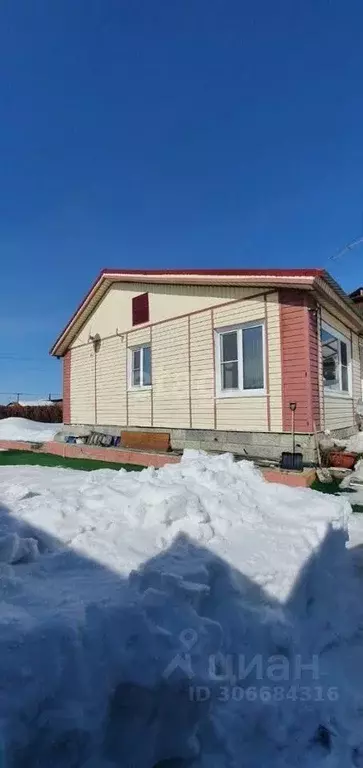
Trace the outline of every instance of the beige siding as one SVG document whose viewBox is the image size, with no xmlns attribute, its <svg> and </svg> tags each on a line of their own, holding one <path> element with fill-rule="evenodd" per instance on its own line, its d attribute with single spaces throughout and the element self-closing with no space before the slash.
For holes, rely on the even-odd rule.
<svg viewBox="0 0 363 768">
<path fill-rule="evenodd" d="M 153 388 L 152 392 L 153 402 L 153 425 L 163 427 L 190 427 L 189 371 L 189 338 L 188 317 L 154 326 L 152 330 L 152 356 Z"/>
<path fill-rule="evenodd" d="M 215 399 L 214 368 L 214 359 L 213 350 L 214 340 L 211 311 L 190 316 L 190 362 L 191 384 L 191 426 L 196 429 L 211 429 L 215 427 L 214 421 Z"/>
<path fill-rule="evenodd" d="M 240 396 L 238 397 L 216 398 L 216 428 L 222 430 L 261 431 L 268 431 L 267 396 Z M 214 328 L 221 328 L 231 325 L 265 319 L 265 304 L 264 297 L 238 302 L 228 307 L 217 308 L 213 310 Z M 271 304 L 270 309 L 272 323 L 271 336 L 273 365 L 272 378 L 274 390 L 274 406 L 279 397 L 279 386 L 281 386 L 281 374 L 276 363 L 276 354 L 278 361 L 279 353 L 279 343 L 276 339 L 272 338 L 274 326 L 279 325 L 276 315 L 277 311 Z M 281 424 L 277 413 L 277 422 Z"/>
<path fill-rule="evenodd" d="M 251 431 L 259 431 L 263 432 L 268 430 L 267 415 L 267 396 L 243 396 L 241 397 L 228 397 L 217 399 L 216 403 L 217 419 L 217 429 L 224 430 Z"/>
<path fill-rule="evenodd" d="M 353 418 L 352 399 L 350 398 L 326 396 L 324 400 L 325 418 L 325 428 L 332 430 L 348 427 L 353 425 Z"/>
<path fill-rule="evenodd" d="M 355 422 L 353 412 L 353 398 L 342 395 L 334 395 L 325 391 L 324 394 L 324 428 L 331 430 L 339 429 L 353 426 Z M 354 398 L 357 390 L 357 357 L 358 353 L 357 346 L 357 336 L 353 333 L 351 338 L 351 331 L 343 322 L 334 315 L 330 314 L 326 309 L 322 308 L 322 321 L 328 324 L 347 338 L 348 342 L 353 338 L 352 351 L 351 384 Z"/>
<path fill-rule="evenodd" d="M 218 286 L 188 286 L 115 283 L 106 294 L 82 328 L 71 346 L 73 347 L 88 343 L 90 336 L 98 333 L 102 338 L 132 330 L 132 299 L 141 293 L 148 292 L 149 296 L 150 323 L 152 324 L 182 315 L 201 310 L 205 308 L 255 294 L 262 290 L 254 287 Z"/>
<path fill-rule="evenodd" d="M 361 398 L 361 381 L 360 358 L 360 353 L 358 336 L 354 332 L 352 335 L 352 381 L 353 401 L 355 406 Z"/>
<path fill-rule="evenodd" d="M 120 426 L 209 429 L 256 431 L 268 431 L 267 396 L 222 398 L 215 398 L 214 329 L 230 325 L 264 319 L 267 313 L 271 430 L 282 431 L 280 320 L 277 293 L 261 298 L 239 301 L 228 306 L 210 308 L 187 316 L 156 324 L 126 331 L 120 321 L 117 330 L 118 335 L 107 335 L 106 315 L 112 316 L 112 302 L 117 300 L 118 312 L 129 292 L 116 285 L 105 297 L 99 308 L 103 318 L 100 324 L 95 323 L 82 331 L 84 340 L 91 334 L 99 333 L 102 337 L 100 349 L 97 353 L 97 377 L 95 389 L 94 351 L 92 343 L 82 343 L 72 349 L 72 423 L 88 423 L 111 424 Z M 152 390 L 129 390 L 128 375 L 130 348 L 147 343 L 152 343 Z M 203 288 L 206 295 L 202 296 L 192 287 L 190 291 L 193 301 L 220 302 L 226 300 L 226 295 L 212 296 Z M 185 296 L 167 293 L 170 311 L 177 312 L 179 299 L 184 301 Z M 220 294 L 242 289 L 216 288 Z M 141 292 L 144 286 L 133 286 L 135 294 Z M 254 292 L 256 289 L 243 289 L 243 294 Z"/>
<path fill-rule="evenodd" d="M 88 346 L 73 350 L 71 360 L 71 422 L 74 424 L 95 424 L 95 357 L 92 344 Z"/>
<path fill-rule="evenodd" d="M 128 347 L 135 347 L 141 345 L 150 343 L 151 333 L 150 326 L 139 329 L 136 329 L 127 334 L 127 339 Z"/>
<path fill-rule="evenodd" d="M 97 398 L 96 423 L 103 425 L 115 425 L 124 426 L 126 422 L 126 342 L 119 337 L 103 340 L 96 356 L 97 386 L 96 388 Z M 72 360 L 74 354 L 81 350 L 75 350 L 72 354 Z"/>
<path fill-rule="evenodd" d="M 130 390 L 128 393 L 128 426 L 143 427 L 152 426 L 151 409 L 151 390 L 146 390 L 140 389 L 139 391 L 135 390 Z"/>
<path fill-rule="evenodd" d="M 263 320 L 265 316 L 265 312 L 264 297 L 262 296 L 261 298 L 238 302 L 228 306 L 219 308 L 213 310 L 214 328 L 220 328 L 227 326 L 257 320 Z"/>
<path fill-rule="evenodd" d="M 326 309 L 322 308 L 321 313 L 322 321 L 328 324 L 333 328 L 334 328 L 344 335 L 349 339 L 350 337 L 350 328 L 346 325 L 334 315 L 331 315 Z"/>
<path fill-rule="evenodd" d="M 267 324 L 268 340 L 268 358 L 269 380 L 270 410 L 270 425 L 271 431 L 278 432 L 283 432 L 282 419 L 282 375 L 281 352 L 280 315 L 280 307 L 277 293 L 266 297 Z"/>
<path fill-rule="evenodd" d="M 322 429 L 326 428 L 325 425 L 324 402 L 324 391 L 323 368 L 323 362 L 322 349 L 321 334 L 322 326 L 320 313 L 318 313 L 318 322 L 317 326 L 318 340 L 318 365 L 319 387 L 319 401 L 320 423 L 320 428 Z"/>
</svg>

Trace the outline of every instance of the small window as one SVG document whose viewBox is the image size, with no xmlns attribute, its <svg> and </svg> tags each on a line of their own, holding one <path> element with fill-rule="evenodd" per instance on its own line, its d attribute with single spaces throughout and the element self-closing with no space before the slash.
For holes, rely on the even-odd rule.
<svg viewBox="0 0 363 768">
<path fill-rule="evenodd" d="M 324 388 L 328 391 L 334 392 L 349 393 L 350 389 L 350 374 L 351 346 L 349 342 L 335 330 L 324 324 L 323 323 L 321 334 L 322 348 Z"/>
<path fill-rule="evenodd" d="M 217 340 L 217 386 L 221 395 L 230 395 L 242 393 L 259 394 L 264 392 L 265 384 L 264 355 L 264 323 L 256 323 L 218 331 L 216 332 Z"/>
<path fill-rule="evenodd" d="M 149 322 L 149 293 L 145 293 L 137 296 L 132 299 L 132 324 L 133 326 Z"/>
<path fill-rule="evenodd" d="M 145 345 L 131 350 L 131 373 L 130 380 L 131 387 L 146 387 L 151 386 L 152 382 L 151 365 L 151 349 L 150 345 Z"/>
</svg>

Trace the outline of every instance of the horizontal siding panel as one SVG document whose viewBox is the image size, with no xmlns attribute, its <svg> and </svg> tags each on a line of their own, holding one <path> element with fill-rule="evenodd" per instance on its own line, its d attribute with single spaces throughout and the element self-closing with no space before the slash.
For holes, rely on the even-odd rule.
<svg viewBox="0 0 363 768">
<path fill-rule="evenodd" d="M 106 339 L 101 342 L 100 350 L 97 354 L 96 365 L 97 379 L 96 396 L 97 412 L 96 410 L 97 423 L 103 425 L 116 425 L 123 426 L 127 423 L 126 414 L 126 342 L 119 337 Z"/>
<path fill-rule="evenodd" d="M 190 321 L 190 375 L 191 411 L 191 426 L 196 429 L 203 429 L 214 428 L 214 400 L 215 394 L 214 369 L 212 316 L 210 311 L 202 315 L 191 316 Z"/>
<path fill-rule="evenodd" d="M 148 427 L 152 426 L 151 421 L 151 390 L 130 391 L 128 393 L 128 425 L 136 427 Z"/>
<path fill-rule="evenodd" d="M 352 400 L 347 398 L 337 397 L 335 398 L 327 394 L 324 398 L 325 424 L 325 429 L 338 429 L 348 427 L 353 425 L 353 413 Z"/>
<path fill-rule="evenodd" d="M 361 366 L 359 344 L 359 340 L 357 335 L 354 332 L 352 335 L 352 386 L 354 407 L 356 408 L 356 406 L 362 395 L 361 380 Z"/>
<path fill-rule="evenodd" d="M 237 398 L 225 398 L 216 400 L 216 407 L 217 429 L 225 430 L 246 431 L 268 431 L 267 410 L 267 397 L 239 397 Z"/>
<path fill-rule="evenodd" d="M 95 358 L 93 345 L 88 345 L 84 347 L 76 348 L 72 351 L 71 367 L 70 386 L 71 408 L 71 416 L 72 424 L 86 424 L 91 425 L 95 423 Z"/>
<path fill-rule="evenodd" d="M 242 301 L 224 308 L 217 308 L 213 310 L 214 324 L 214 328 L 221 328 L 225 326 L 264 319 L 264 298 L 262 297 L 258 299 L 253 299 L 246 301 Z"/>
<path fill-rule="evenodd" d="M 326 309 L 322 308 L 321 313 L 322 321 L 328 324 L 350 339 L 350 331 L 349 327 L 340 320 L 334 315 L 331 315 Z"/>
<path fill-rule="evenodd" d="M 189 379 L 189 345 L 188 318 L 184 318 L 153 327 L 152 334 L 153 399 L 153 426 L 165 427 L 186 428 L 190 426 Z"/>
<path fill-rule="evenodd" d="M 274 432 L 282 432 L 283 427 L 282 422 L 282 374 L 281 351 L 280 312 L 280 305 L 277 293 L 266 296 L 267 327 L 268 331 L 268 364 L 270 404 L 270 429 Z"/>
<path fill-rule="evenodd" d="M 77 335 L 72 343 L 72 347 L 88 343 L 90 335 L 99 334 L 102 339 L 121 333 L 133 332 L 132 319 L 132 302 L 135 297 L 144 293 L 149 293 L 150 324 L 168 321 L 178 316 L 184 316 L 189 313 L 203 311 L 208 307 L 231 302 L 239 298 L 243 298 L 257 294 L 263 290 L 257 287 L 186 285 L 114 282 L 98 303 L 95 299 L 90 301 L 89 306 L 92 310 L 87 319 L 81 316 L 76 323 Z"/>
<path fill-rule="evenodd" d="M 144 344 L 150 343 L 151 334 L 150 327 L 146 327 L 148 328 L 137 329 L 131 331 L 127 334 L 128 340 L 128 347 L 133 347 Z"/>
</svg>

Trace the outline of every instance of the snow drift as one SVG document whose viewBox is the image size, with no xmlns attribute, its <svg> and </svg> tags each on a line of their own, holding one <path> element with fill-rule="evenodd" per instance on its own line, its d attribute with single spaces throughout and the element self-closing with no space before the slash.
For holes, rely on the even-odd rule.
<svg viewBox="0 0 363 768">
<path fill-rule="evenodd" d="M 236 768 L 242 764 L 248 768 L 326 765 L 327 756 L 344 767 L 361 746 L 360 730 L 354 727 L 347 741 L 346 695 L 340 679 L 326 658 L 344 641 L 347 645 L 358 629 L 354 585 L 346 548 L 349 503 L 342 499 L 266 483 L 250 462 L 234 462 L 231 456 L 212 457 L 188 451 L 180 464 L 134 473 L 103 470 L 89 473 L 36 467 L 0 468 L 0 497 L 4 505 L 0 518 L 1 602 L 0 617 L 0 709 L 2 766 L 111 768 L 118 765 L 151 768 L 161 765 Z"/>
<path fill-rule="evenodd" d="M 34 442 L 44 442 L 53 440 L 56 433 L 60 431 L 62 425 L 58 423 L 46 423 L 33 421 L 19 417 L 11 417 L 0 420 L 0 440 L 8 440 Z"/>
</svg>

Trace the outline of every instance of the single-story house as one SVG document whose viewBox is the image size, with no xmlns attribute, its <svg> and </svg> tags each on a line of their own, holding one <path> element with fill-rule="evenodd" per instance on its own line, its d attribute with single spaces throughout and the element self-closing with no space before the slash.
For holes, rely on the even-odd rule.
<svg viewBox="0 0 363 768">
<path fill-rule="evenodd" d="M 356 410 L 362 395 L 363 312 L 360 306 L 323 269 L 169 270 L 152 271 L 103 269 L 51 349 L 51 354 L 63 359 L 63 381 L 64 422 L 74 429 L 88 427 L 119 434 L 120 430 L 170 432 L 172 448 L 199 447 L 209 450 L 227 450 L 255 457 L 279 458 L 281 451 L 291 448 L 291 402 L 296 404 L 295 418 L 297 441 L 308 461 L 314 457 L 314 433 L 328 429 L 340 436 L 349 436 L 357 430 Z"/>
</svg>

